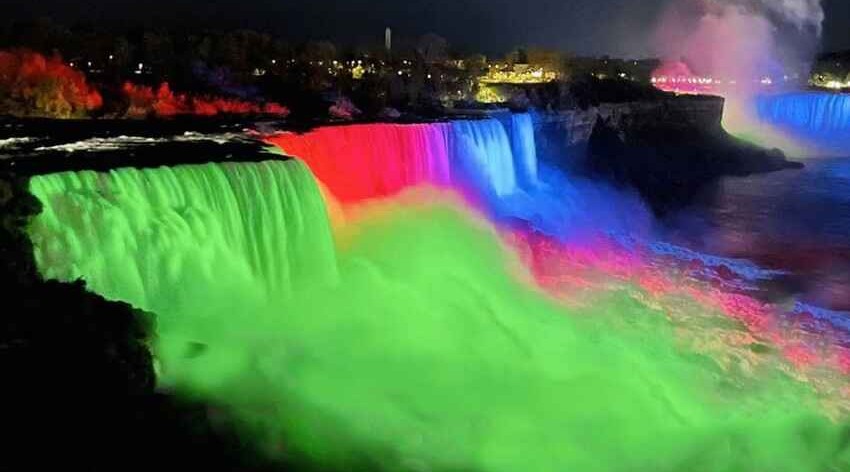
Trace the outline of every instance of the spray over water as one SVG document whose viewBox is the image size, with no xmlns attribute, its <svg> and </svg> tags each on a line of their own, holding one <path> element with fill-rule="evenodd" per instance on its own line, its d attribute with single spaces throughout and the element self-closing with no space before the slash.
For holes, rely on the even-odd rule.
<svg viewBox="0 0 850 472">
<path fill-rule="evenodd" d="M 804 143 L 786 136 L 779 130 L 759 119 L 756 102 L 758 97 L 797 87 L 804 82 L 809 70 L 808 59 L 816 49 L 820 37 L 824 13 L 820 0 L 697 0 L 672 4 L 659 21 L 655 36 L 656 50 L 668 63 L 656 72 L 656 76 L 665 75 L 664 88 L 674 88 L 678 91 L 720 94 L 726 98 L 724 127 L 732 133 L 758 143 L 779 148 L 796 157 L 814 152 Z M 674 78 L 685 86 L 670 84 L 668 75 L 670 70 L 687 70 L 688 76 Z M 671 66 L 679 61 L 684 63 L 678 68 Z M 697 84 L 699 88 L 689 87 L 691 83 Z"/>
</svg>

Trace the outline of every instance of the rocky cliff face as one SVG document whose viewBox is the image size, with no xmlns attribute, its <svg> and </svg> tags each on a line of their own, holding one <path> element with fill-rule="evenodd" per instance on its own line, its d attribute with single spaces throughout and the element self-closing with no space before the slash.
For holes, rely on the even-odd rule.
<svg viewBox="0 0 850 472">
<path fill-rule="evenodd" d="M 575 110 L 539 115 L 536 130 L 542 158 L 555 166 L 583 172 L 636 189 L 658 214 L 687 204 L 706 185 L 723 176 L 765 172 L 802 166 L 797 163 L 787 161 L 781 151 L 760 148 L 729 135 L 722 127 L 724 99 L 717 97 L 691 96 L 670 96 L 661 99 L 601 105 L 585 110 Z"/>
<path fill-rule="evenodd" d="M 723 112 L 724 100 L 718 97 L 684 96 L 650 101 L 641 101 L 622 103 L 605 103 L 583 110 L 579 108 L 537 115 L 536 128 L 547 144 L 565 147 L 580 146 L 587 144 L 599 118 L 611 127 L 623 130 L 649 124 L 678 126 L 685 125 L 708 130 L 720 131 Z"/>
</svg>

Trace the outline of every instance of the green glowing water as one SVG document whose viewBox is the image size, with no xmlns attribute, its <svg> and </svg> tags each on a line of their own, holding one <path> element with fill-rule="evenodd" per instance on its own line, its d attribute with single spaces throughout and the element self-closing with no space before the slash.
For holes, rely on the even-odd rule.
<svg viewBox="0 0 850 472">
<path fill-rule="evenodd" d="M 83 277 L 95 291 L 108 297 L 132 302 L 143 308 L 158 312 L 179 312 L 185 302 L 196 308 L 194 299 L 240 304 L 233 294 L 254 299 L 263 298 L 270 292 L 290 294 L 299 284 L 310 285 L 313 277 L 328 281 L 335 279 L 335 255 L 323 202 L 309 171 L 298 161 L 270 161 L 259 163 L 232 163 L 150 169 L 118 169 L 107 174 L 92 172 L 66 172 L 33 178 L 30 189 L 44 204 L 44 210 L 31 227 L 37 262 L 46 277 L 67 280 Z"/>
<path fill-rule="evenodd" d="M 565 309 L 517 280 L 519 264 L 504 251 L 490 228 L 446 204 L 409 203 L 386 206 L 358 226 L 335 252 L 317 187 L 303 166 L 293 161 L 257 164 L 228 164 L 44 176 L 33 179 L 31 189 L 46 207 L 30 228 L 43 274 L 66 280 L 82 276 L 96 292 L 154 311 L 159 317 L 158 354 L 161 385 L 226 406 L 248 434 L 274 456 L 340 470 L 633 471 L 848 471 L 850 458 L 839 427 L 813 413 L 807 389 L 774 372 L 761 372 L 757 381 L 727 376 L 709 359 L 680 350 L 662 313 L 638 303 L 628 292 L 601 294 L 589 310 Z"/>
</svg>

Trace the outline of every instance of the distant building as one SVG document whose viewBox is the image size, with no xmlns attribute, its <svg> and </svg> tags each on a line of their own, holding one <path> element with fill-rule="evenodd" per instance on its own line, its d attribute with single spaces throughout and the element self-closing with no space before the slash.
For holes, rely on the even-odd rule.
<svg viewBox="0 0 850 472">
<path fill-rule="evenodd" d="M 524 63 L 516 63 L 512 64 L 504 63 L 494 63 L 489 65 L 487 73 L 480 79 L 480 83 L 485 84 L 527 84 L 551 82 L 559 79 L 561 75 L 559 71 L 549 69 L 541 65 L 535 65 Z"/>
<path fill-rule="evenodd" d="M 388 53 L 390 53 L 392 48 L 392 33 L 391 28 L 387 27 L 385 30 L 385 48 Z"/>
</svg>

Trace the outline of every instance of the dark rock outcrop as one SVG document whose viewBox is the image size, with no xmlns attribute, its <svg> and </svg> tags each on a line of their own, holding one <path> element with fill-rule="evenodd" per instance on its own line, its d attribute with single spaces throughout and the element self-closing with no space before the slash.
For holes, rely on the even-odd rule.
<svg viewBox="0 0 850 472">
<path fill-rule="evenodd" d="M 586 166 L 591 173 L 608 178 L 619 184 L 633 187 L 644 197 L 658 215 L 687 204 L 707 185 L 724 176 L 737 176 L 802 167 L 799 163 L 787 161 L 782 151 L 765 149 L 731 136 L 721 126 L 723 99 L 710 97 L 679 97 L 670 102 L 662 102 L 653 106 L 635 107 L 618 118 L 598 119 L 588 142 Z"/>
<path fill-rule="evenodd" d="M 697 96 L 674 96 L 666 94 L 662 99 L 601 105 L 587 110 L 577 109 L 541 117 L 538 131 L 542 157 L 556 165 L 587 173 L 594 177 L 609 180 L 621 186 L 635 188 L 650 205 L 657 215 L 689 203 L 709 184 L 724 176 L 741 175 L 803 167 L 800 163 L 788 161 L 781 151 L 765 149 L 736 138 L 722 128 L 724 100 L 719 97 Z M 563 154 L 572 156 L 568 163 L 563 161 Z"/>
</svg>

